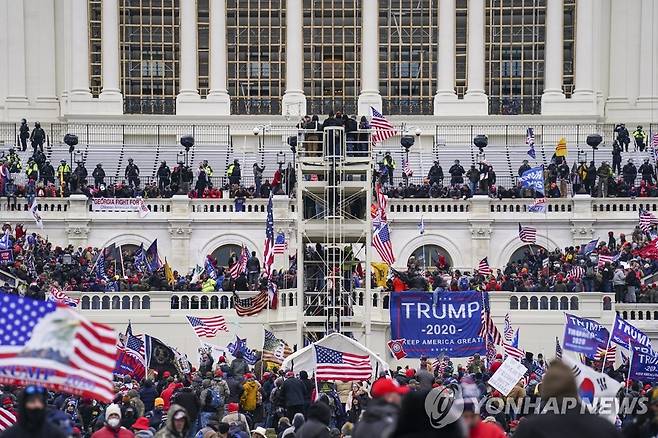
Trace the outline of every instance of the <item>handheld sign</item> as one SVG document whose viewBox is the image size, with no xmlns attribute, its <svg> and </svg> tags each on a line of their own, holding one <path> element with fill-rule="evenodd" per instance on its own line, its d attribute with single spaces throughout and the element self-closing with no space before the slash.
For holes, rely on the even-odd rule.
<svg viewBox="0 0 658 438">
<path fill-rule="evenodd" d="M 488 381 L 488 384 L 500 392 L 503 396 L 507 396 L 524 375 L 527 371 L 527 368 L 518 361 L 510 356 L 509 355 Z"/>
</svg>

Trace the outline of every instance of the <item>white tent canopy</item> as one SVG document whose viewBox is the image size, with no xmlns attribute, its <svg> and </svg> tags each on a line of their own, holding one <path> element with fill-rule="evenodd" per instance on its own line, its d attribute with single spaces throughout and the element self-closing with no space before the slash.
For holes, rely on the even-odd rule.
<svg viewBox="0 0 658 438">
<path fill-rule="evenodd" d="M 377 374 L 382 371 L 388 371 L 388 364 L 381 358 L 373 352 L 355 340 L 338 333 L 333 333 L 316 342 L 301 349 L 289 356 L 283 361 L 282 368 L 286 370 L 293 370 L 296 374 L 303 370 L 311 376 L 314 372 L 316 365 L 316 357 L 314 345 L 318 345 L 324 347 L 344 352 L 365 355 L 369 355 L 371 360 L 371 364 L 373 371 L 373 379 L 377 378 Z"/>
</svg>

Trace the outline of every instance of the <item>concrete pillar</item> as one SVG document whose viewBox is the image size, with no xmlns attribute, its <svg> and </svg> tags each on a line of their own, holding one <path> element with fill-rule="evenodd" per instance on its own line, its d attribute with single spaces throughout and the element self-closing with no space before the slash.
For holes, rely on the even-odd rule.
<svg viewBox="0 0 658 438">
<path fill-rule="evenodd" d="M 303 73 L 303 4 L 302 0 L 286 0 L 286 44 L 285 48 L 286 52 L 286 89 L 282 101 L 282 111 L 283 115 L 298 116 L 306 115 L 306 98 L 304 94 Z"/>
<path fill-rule="evenodd" d="M 640 56 L 639 75 L 639 93 L 637 101 L 638 107 L 648 111 L 654 111 L 649 117 L 653 116 L 654 122 L 658 113 L 658 29 L 656 29 L 656 23 L 658 23 L 658 5 L 652 0 L 642 0 L 641 9 L 641 25 Z"/>
<path fill-rule="evenodd" d="M 87 0 L 71 0 L 71 21 L 72 25 L 71 32 L 71 86 L 69 94 L 72 100 L 91 100 L 89 72 L 89 36 L 88 13 L 88 4 Z"/>
<path fill-rule="evenodd" d="M 485 79 L 485 0 L 468 0 L 468 7 L 467 64 L 467 90 L 464 97 L 464 103 L 469 103 L 468 108 L 468 113 L 472 115 L 488 115 L 488 99 L 484 89 Z"/>
<path fill-rule="evenodd" d="M 5 106 L 7 113 L 7 118 L 14 118 L 14 112 L 18 117 L 18 112 L 28 107 L 26 76 L 26 56 L 25 33 L 25 7 L 24 0 L 17 0 L 15 1 L 7 1 L 3 3 L 6 9 L 5 12 L 7 19 L 6 36 L 8 55 L 7 59 L 4 61 L 8 63 L 7 72 L 7 94 L 5 100 Z"/>
<path fill-rule="evenodd" d="M 565 100 L 565 96 L 562 89 L 563 83 L 563 65 L 564 37 L 563 39 L 564 4 L 563 0 L 547 0 L 546 11 L 545 36 L 544 63 L 544 90 L 542 96 L 542 114 L 560 114 L 562 110 L 562 106 Z"/>
<path fill-rule="evenodd" d="M 457 96 L 455 90 L 455 66 L 456 60 L 455 56 L 456 36 L 456 0 L 444 0 L 439 3 L 438 13 L 439 17 L 438 44 L 437 89 L 434 101 L 434 115 L 449 115 L 453 111 L 450 105 L 446 105 L 442 108 L 442 103 L 457 102 Z"/>
<path fill-rule="evenodd" d="M 103 112 L 121 115 L 123 112 L 123 100 L 120 88 L 120 66 L 119 43 L 119 9 L 118 0 L 104 0 L 102 3 L 101 31 L 102 57 L 102 90 L 99 97 L 103 102 Z"/>
<path fill-rule="evenodd" d="M 210 24 L 209 83 L 210 88 L 209 93 L 206 99 L 208 103 L 212 102 L 212 113 L 219 115 L 226 115 L 230 114 L 230 97 L 227 90 L 227 49 L 226 26 L 226 0 L 210 0 L 209 20 Z"/>
<path fill-rule="evenodd" d="M 361 15 L 361 60 L 360 64 L 361 72 L 361 90 L 358 101 L 358 111 L 359 115 L 371 115 L 371 106 L 381 112 L 382 106 L 382 100 L 379 89 L 379 5 L 377 0 L 362 0 Z"/>
<path fill-rule="evenodd" d="M 179 13 L 179 21 L 180 54 L 179 67 L 179 92 L 177 96 L 176 111 L 177 115 L 198 115 L 200 112 L 199 104 L 201 99 L 198 90 L 197 26 L 197 4 L 196 0 L 186 0 L 180 2 Z"/>
</svg>

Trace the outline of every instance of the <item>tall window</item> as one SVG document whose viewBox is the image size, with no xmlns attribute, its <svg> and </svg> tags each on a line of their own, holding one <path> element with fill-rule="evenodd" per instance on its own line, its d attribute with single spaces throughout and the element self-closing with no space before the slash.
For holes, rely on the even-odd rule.
<svg viewBox="0 0 658 438">
<path fill-rule="evenodd" d="M 88 0 L 89 23 L 90 73 L 90 86 L 92 95 L 97 98 L 100 93 L 102 86 L 102 69 L 101 65 L 102 61 L 101 42 L 101 25 L 102 11 L 101 0 Z"/>
<path fill-rule="evenodd" d="M 489 97 L 489 113 L 494 114 L 537 114 L 541 112 L 540 103 L 544 85 L 544 53 L 546 0 L 486 0 L 486 44 L 486 91 Z"/>
<path fill-rule="evenodd" d="M 304 91 L 307 98 L 307 112 L 313 114 L 326 114 L 330 111 L 338 110 L 350 114 L 356 113 L 358 96 L 360 89 L 360 47 L 361 35 L 360 0 L 304 0 L 304 27 L 303 31 L 304 47 Z"/>
<path fill-rule="evenodd" d="M 456 92 L 459 98 L 463 98 L 466 91 L 467 81 L 467 34 L 468 30 L 467 15 L 467 0 L 456 0 L 456 62 L 455 74 L 456 82 Z"/>
<path fill-rule="evenodd" d="M 160 114 L 174 114 L 176 95 L 178 91 L 179 31 L 179 17 L 178 0 L 120 0 L 120 28 L 121 78 L 125 113 Z"/>
<path fill-rule="evenodd" d="M 231 113 L 236 114 L 276 114 L 281 112 L 281 99 L 285 89 L 285 0 L 227 0 L 228 83 L 228 90 L 231 97 Z"/>
<path fill-rule="evenodd" d="M 436 62 L 438 38 L 437 17 L 437 0 L 381 0 L 379 4 L 380 74 L 380 90 L 383 100 L 384 114 L 432 114 L 434 92 L 436 88 Z"/>
<path fill-rule="evenodd" d="M 563 87 L 566 96 L 570 98 L 574 87 L 575 50 L 575 36 L 576 14 L 576 0 L 564 0 L 564 55 Z"/>
<path fill-rule="evenodd" d="M 197 26 L 198 36 L 197 40 L 198 66 L 198 88 L 201 96 L 207 96 L 209 89 L 209 31 L 210 27 L 209 18 L 209 0 L 197 0 L 198 14 Z"/>
</svg>

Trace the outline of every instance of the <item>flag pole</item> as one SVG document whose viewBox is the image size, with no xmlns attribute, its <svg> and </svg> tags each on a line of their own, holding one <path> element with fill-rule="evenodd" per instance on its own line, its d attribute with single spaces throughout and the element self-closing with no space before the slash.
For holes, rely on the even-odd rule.
<svg viewBox="0 0 658 438">
<path fill-rule="evenodd" d="M 608 351 L 610 347 L 610 342 L 612 335 L 612 331 L 611 331 L 607 342 L 606 349 L 604 355 L 604 357 L 602 361 L 601 372 L 604 372 L 605 366 L 607 361 L 607 357 Z"/>
<path fill-rule="evenodd" d="M 630 371 L 632 364 L 634 353 L 633 349 L 631 344 L 630 337 L 629 337 L 627 345 L 629 350 L 629 356 L 628 369 L 624 386 L 625 388 L 625 394 L 628 394 L 628 382 L 630 378 Z"/>
<path fill-rule="evenodd" d="M 124 261 L 123 256 L 122 249 L 122 245 L 120 245 L 119 247 L 120 263 L 121 261 L 122 276 L 125 277 Z"/>
</svg>

